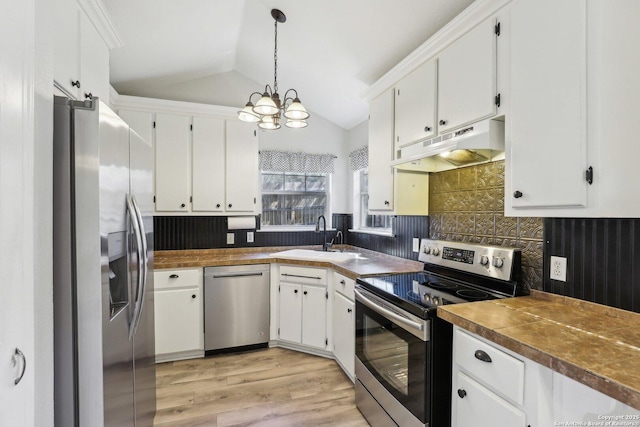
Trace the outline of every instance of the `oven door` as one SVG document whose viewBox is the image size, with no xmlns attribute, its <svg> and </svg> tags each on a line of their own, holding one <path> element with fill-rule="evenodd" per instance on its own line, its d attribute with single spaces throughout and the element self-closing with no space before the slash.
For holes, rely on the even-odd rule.
<svg viewBox="0 0 640 427">
<path fill-rule="evenodd" d="M 385 398 L 377 398 L 375 390 L 379 384 L 401 405 L 423 424 L 428 423 L 430 391 L 428 374 L 430 370 L 431 360 L 430 320 L 422 319 L 404 311 L 360 287 L 355 290 L 356 298 L 356 358 L 366 369 L 371 379 L 358 378 L 378 402 L 393 417 L 393 411 L 386 407 Z M 368 386 L 367 382 L 374 379 L 376 383 Z"/>
</svg>

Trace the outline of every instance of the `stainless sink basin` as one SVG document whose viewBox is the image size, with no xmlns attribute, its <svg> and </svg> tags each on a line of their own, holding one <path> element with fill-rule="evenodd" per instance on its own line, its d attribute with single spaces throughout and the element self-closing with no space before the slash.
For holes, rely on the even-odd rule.
<svg viewBox="0 0 640 427">
<path fill-rule="evenodd" d="M 357 252 L 347 251 L 343 252 L 335 251 L 327 251 L 307 249 L 293 249 L 269 254 L 272 257 L 287 259 L 293 259 L 315 261 L 340 262 L 355 259 L 367 259 Z"/>
</svg>

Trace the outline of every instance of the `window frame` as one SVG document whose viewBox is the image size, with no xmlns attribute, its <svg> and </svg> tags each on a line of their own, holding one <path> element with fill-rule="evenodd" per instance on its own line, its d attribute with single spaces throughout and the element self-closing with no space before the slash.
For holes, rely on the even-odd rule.
<svg viewBox="0 0 640 427">
<path fill-rule="evenodd" d="M 393 215 L 371 214 L 368 211 L 368 188 L 363 188 L 368 186 L 368 168 L 364 168 L 353 172 L 353 185 L 354 217 L 353 230 L 350 231 L 393 236 Z M 382 220 L 388 225 L 383 227 L 369 226 L 366 225 L 369 218 L 373 221 Z"/>
</svg>

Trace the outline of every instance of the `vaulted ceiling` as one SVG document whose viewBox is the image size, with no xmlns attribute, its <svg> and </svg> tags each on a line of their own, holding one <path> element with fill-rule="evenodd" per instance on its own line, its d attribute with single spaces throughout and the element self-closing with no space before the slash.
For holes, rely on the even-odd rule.
<svg viewBox="0 0 640 427">
<path fill-rule="evenodd" d="M 124 45 L 111 51 L 111 83 L 119 93 L 241 107 L 246 103 L 251 92 L 263 90 L 266 84 L 274 85 L 274 21 L 269 11 L 276 7 L 285 13 L 288 21 L 278 25 L 278 84 L 281 97 L 288 88 L 296 88 L 301 100 L 310 111 L 348 130 L 366 119 L 368 108 L 362 94 L 367 88 L 469 5 L 471 0 L 126 0 L 102 0 Z"/>
</svg>

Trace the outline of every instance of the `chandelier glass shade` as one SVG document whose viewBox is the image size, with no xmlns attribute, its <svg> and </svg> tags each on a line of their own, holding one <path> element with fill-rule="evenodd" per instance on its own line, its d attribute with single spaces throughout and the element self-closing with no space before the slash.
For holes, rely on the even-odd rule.
<svg viewBox="0 0 640 427">
<path fill-rule="evenodd" d="M 274 75 L 274 81 L 273 88 L 266 84 L 264 92 L 254 92 L 249 96 L 249 100 L 243 109 L 238 112 L 238 119 L 246 122 L 257 123 L 261 129 L 270 130 L 275 130 L 281 127 L 280 120 L 283 116 L 286 120 L 284 124 L 288 127 L 293 128 L 304 128 L 309 124 L 305 121 L 310 115 L 301 102 L 295 89 L 290 89 L 285 92 L 284 98 L 281 102 L 278 92 L 277 73 L 277 22 L 284 23 L 287 17 L 278 9 L 272 9 L 271 14 L 275 21 Z M 255 105 L 251 100 L 257 98 Z M 293 96 L 288 95 L 293 92 Z"/>
</svg>

